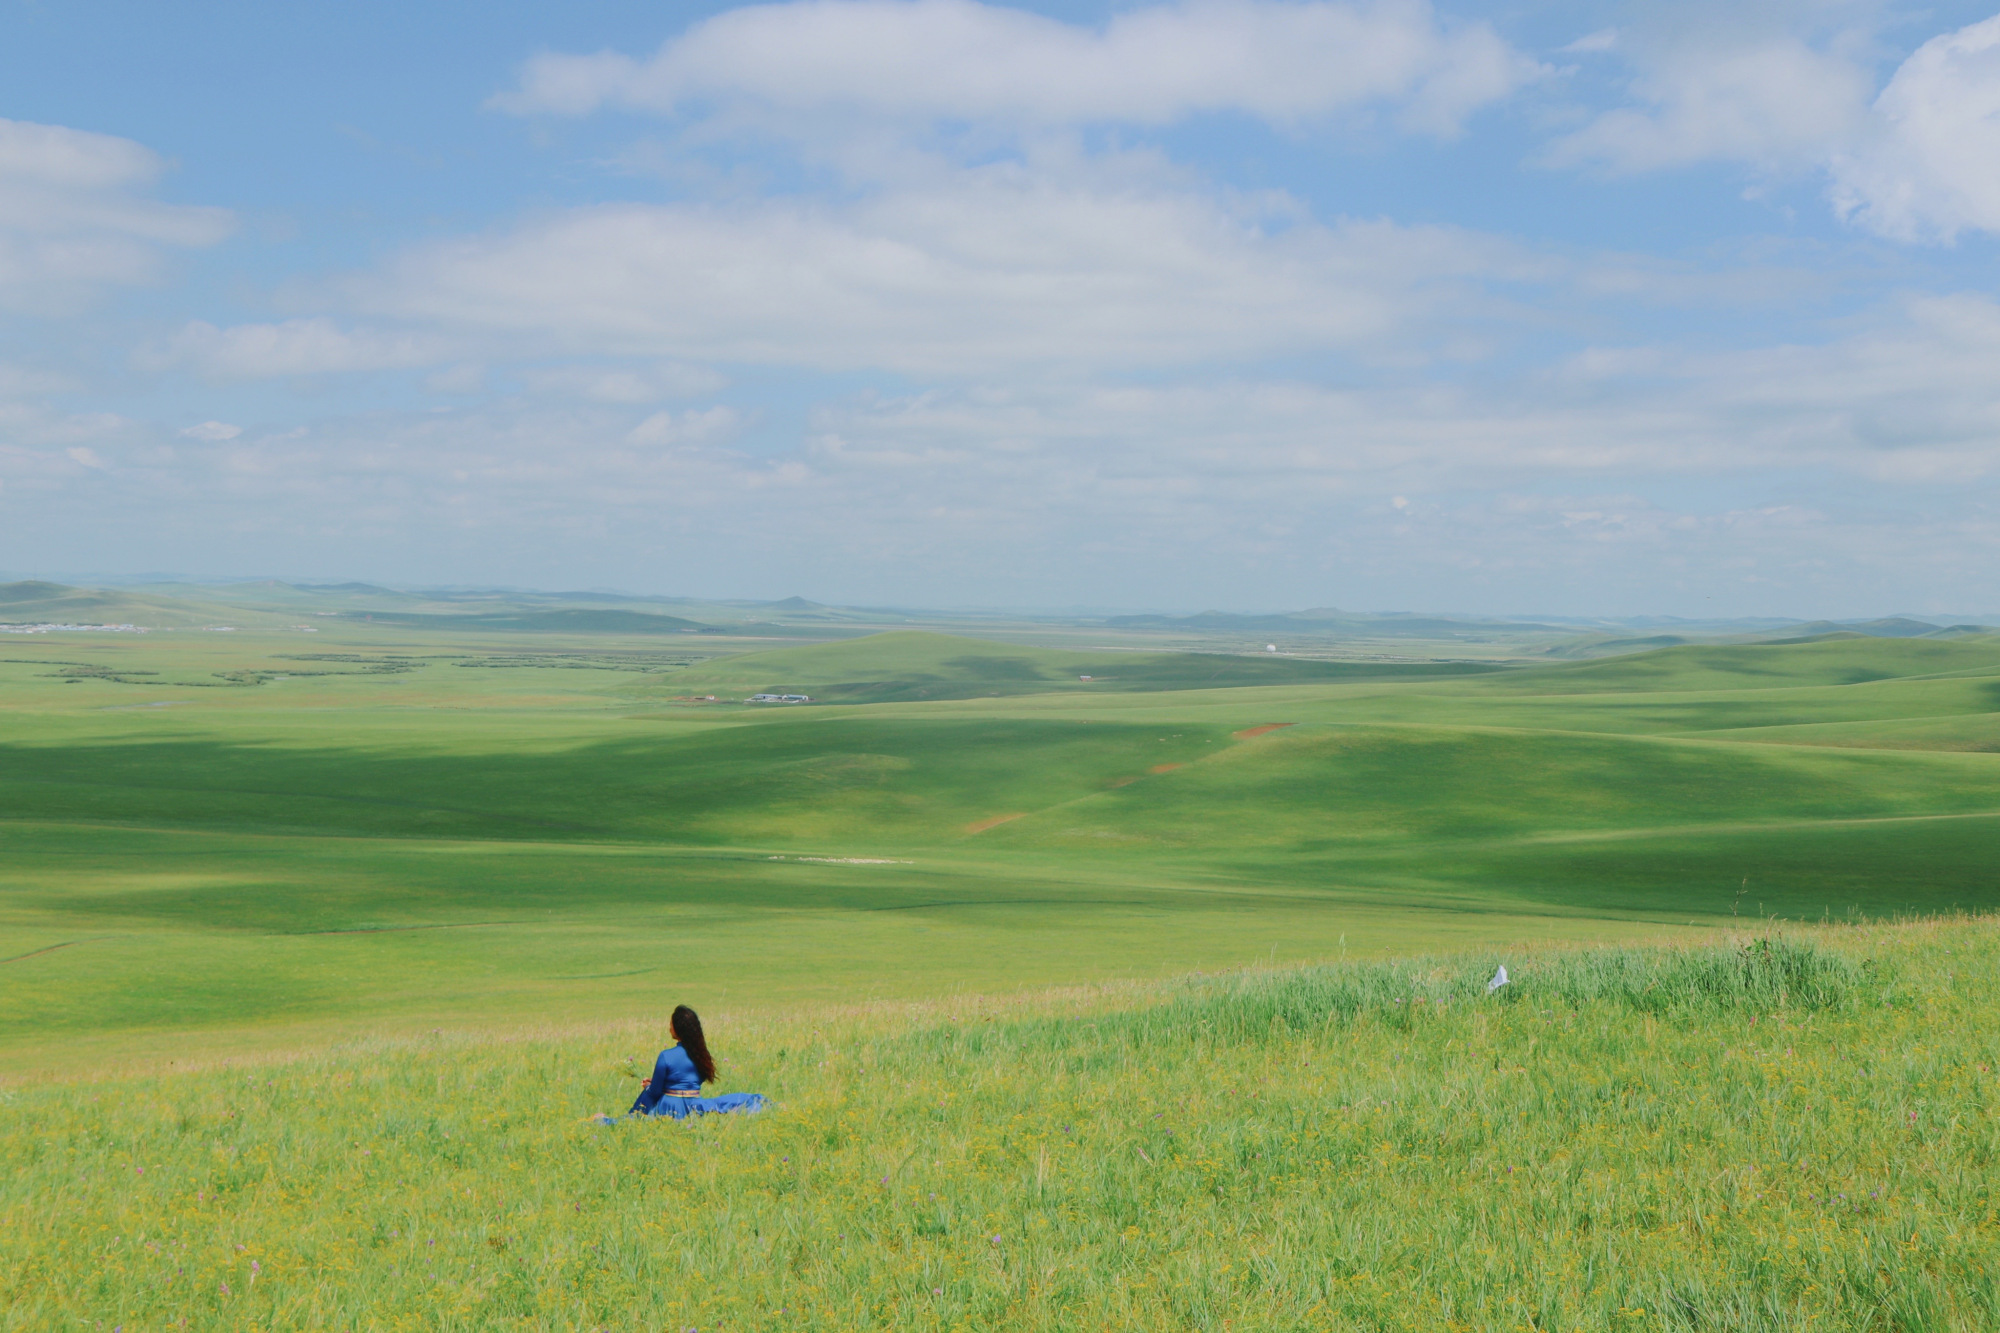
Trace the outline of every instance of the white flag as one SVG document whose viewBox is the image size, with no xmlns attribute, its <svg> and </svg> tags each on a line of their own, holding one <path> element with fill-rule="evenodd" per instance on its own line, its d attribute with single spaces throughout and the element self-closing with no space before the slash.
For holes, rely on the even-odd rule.
<svg viewBox="0 0 2000 1333">
<path fill-rule="evenodd" d="M 1486 989 L 1487 993 L 1491 994 L 1503 986 L 1509 983 L 1509 977 L 1504 964 L 1499 966 L 1494 976 L 1487 984 Z"/>
</svg>

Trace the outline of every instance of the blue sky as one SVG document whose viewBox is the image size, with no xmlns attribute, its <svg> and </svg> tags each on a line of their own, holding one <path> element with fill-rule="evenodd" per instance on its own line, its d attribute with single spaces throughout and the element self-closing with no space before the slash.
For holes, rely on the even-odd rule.
<svg viewBox="0 0 2000 1333">
<path fill-rule="evenodd" d="M 1415 608 L 1494 612 L 1856 615 L 2000 611 L 2000 251 L 2000 18 L 1981 5 L 1250 3 L 997 6 L 962 0 L 834 0 L 770 5 L 0 4 L 0 570 L 515 584 L 913 604 Z"/>
</svg>

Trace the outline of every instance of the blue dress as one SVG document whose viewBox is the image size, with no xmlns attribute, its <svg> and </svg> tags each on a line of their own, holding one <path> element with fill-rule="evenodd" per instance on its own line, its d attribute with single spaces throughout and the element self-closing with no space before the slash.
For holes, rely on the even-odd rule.
<svg viewBox="0 0 2000 1333">
<path fill-rule="evenodd" d="M 650 1082 L 634 1102 L 629 1114 L 663 1116 L 679 1119 L 701 1114 L 759 1111 L 769 1104 L 761 1094 L 739 1093 L 707 1097 L 669 1095 L 675 1093 L 699 1092 L 701 1085 L 699 1074 L 690 1056 L 678 1045 L 660 1052 Z"/>
</svg>

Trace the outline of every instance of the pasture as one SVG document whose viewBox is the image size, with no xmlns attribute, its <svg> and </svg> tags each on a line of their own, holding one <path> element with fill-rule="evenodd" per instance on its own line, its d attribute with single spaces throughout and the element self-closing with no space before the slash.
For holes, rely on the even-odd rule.
<svg viewBox="0 0 2000 1333">
<path fill-rule="evenodd" d="M 0 660 L 0 1329 L 734 1329 L 1988 1329 L 2000 1320 L 1995 1111 L 2000 893 L 2000 642 L 1834 639 L 1514 669 L 1038 649 L 906 632 L 825 645 L 456 632 L 411 623 L 292 632 L 22 637 Z M 585 1114 L 623 1109 L 681 1000 L 706 1014 L 727 1087 L 773 1097 L 763 1117 L 591 1126 Z M 765 708 L 732 701 L 768 688 L 845 701 Z M 1491 996 L 1481 983 L 1504 960 L 1516 979 Z"/>
<path fill-rule="evenodd" d="M 1022 997 L 789 1007 L 710 1022 L 726 1088 L 764 1090 L 777 1105 L 757 1118 L 579 1124 L 585 1112 L 621 1109 L 659 1040 L 658 1025 L 600 1023 L 493 1038 L 454 1032 L 337 1043 L 142 1080 L 39 1083 L 7 1093 L 0 1128 L 0 1328 L 554 1330 L 558 1329 L 1273 1330 L 1988 1330 L 2000 1322 L 2000 1224 L 1995 1202 L 2000 935 L 1989 919 L 1917 925 L 1778 928 L 1687 949 L 1509 950 L 1514 983 L 1485 995 L 1495 951 L 1073 989 Z"/>
<path fill-rule="evenodd" d="M 340 625 L 316 635 L 42 636 L 8 643 L 0 671 L 0 1070 L 80 1073 L 114 1061 L 315 1045 L 337 1036 L 637 1019 L 678 998 L 708 1009 L 972 994 L 1485 944 L 1671 938 L 1759 921 L 1879 919 L 2000 906 L 2000 642 L 1843 639 L 1775 646 L 1674 648 L 1628 658 L 1521 670 L 1105 652 L 1102 683 L 1089 655 L 906 632 L 809 647 L 460 634 Z M 734 691 L 789 686 L 876 703 L 748 708 Z"/>
</svg>

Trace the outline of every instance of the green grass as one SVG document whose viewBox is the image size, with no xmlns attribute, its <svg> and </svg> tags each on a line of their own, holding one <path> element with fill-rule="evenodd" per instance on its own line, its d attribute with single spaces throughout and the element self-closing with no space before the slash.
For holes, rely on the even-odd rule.
<svg viewBox="0 0 2000 1333">
<path fill-rule="evenodd" d="M 1998 929 L 1965 919 L 1919 926 L 1780 930 L 1692 948 L 1509 952 L 1515 983 L 1487 997 L 1493 950 L 992 999 L 707 1014 L 726 1088 L 764 1090 L 777 1105 L 761 1117 L 589 1126 L 578 1117 L 622 1105 L 658 1042 L 657 1024 L 482 1037 L 456 1030 L 175 1070 L 162 1048 L 141 1079 L 34 1084 L 7 1093 L 0 1133 L 0 1328 L 233 1329 L 933 1329 L 1982 1330 L 2000 1324 Z"/>
<path fill-rule="evenodd" d="M 705 628 L 700 622 L 660 613 L 598 608 L 566 608 L 549 610 L 513 610 L 498 612 L 435 613 L 392 611 L 342 611 L 346 618 L 415 629 L 455 632 L 517 631 L 580 634 L 669 634 L 698 632 Z"/>
<path fill-rule="evenodd" d="M 185 628 L 212 624 L 269 625 L 276 619 L 272 615 L 203 599 L 192 600 L 119 590 L 86 589 L 41 581 L 0 582 L 0 623 L 128 624 Z M 0 645 L 13 638 L 0 635 Z"/>
<path fill-rule="evenodd" d="M 666 682 L 675 694 L 715 694 L 724 699 L 743 699 L 754 693 L 805 694 L 820 702 L 856 704 L 999 697 L 1056 692 L 1106 694 L 1361 680 L 1420 680 L 1482 675 L 1503 669 L 1489 664 L 1461 662 L 1373 663 L 1199 653 L 1086 652 L 1037 648 L 923 631 L 893 631 L 844 642 L 762 651 L 705 663 Z"/>
<path fill-rule="evenodd" d="M 409 1032 L 447 1020 L 505 1027 L 646 1013 L 670 983 L 701 1004 L 991 992 L 1239 965 L 1549 939 L 1656 939 L 1769 917 L 1841 920 L 2000 907 L 2000 761 L 1981 738 L 1999 737 L 2000 643 L 1856 640 L 1696 650 L 1476 676 L 1295 678 L 1324 663 L 1112 653 L 1128 674 L 1104 693 L 1052 676 L 1067 654 L 916 633 L 704 660 L 705 646 L 553 637 L 531 651 L 514 635 L 414 638 L 408 630 L 336 626 L 320 634 L 23 639 L 0 664 L 0 1070 L 64 1070 L 167 1033 L 189 1050 L 241 1050 L 356 1031 Z M 837 682 L 932 680 L 943 691 L 993 685 L 1037 693 L 781 709 L 672 702 L 732 673 L 761 687 L 774 660 Z M 1289 684 L 1214 686 L 1194 669 L 1290 673 Z"/>
<path fill-rule="evenodd" d="M 1743 646 L 1681 646 L 1600 661 L 1540 669 L 1515 681 L 1529 689 L 1571 693 L 1591 691 L 1734 690 L 1804 685 L 1835 686 L 1963 672 L 1993 677 L 1996 647 L 1994 636 L 1986 635 L 1939 641 L 1855 637 L 1777 645 Z"/>
<path fill-rule="evenodd" d="M 2000 908 L 2000 641 L 1849 641 L 1693 649 L 1505 672 L 1031 648 L 913 633 L 717 658 L 727 643 L 333 623 L 320 633 L 31 637 L 0 648 L 0 1328 L 427 1329 L 1988 1329 L 2000 1323 L 1995 1111 L 2000 927 L 1961 915 Z M 760 1118 L 588 1128 L 584 1113 L 620 1107 L 675 1001 L 707 1015 L 731 1088 L 767 1091 L 778 1107 Z M 687 701 L 768 688 L 839 700 L 798 709 Z M 1489 998 L 1482 983 L 1505 960 L 1517 980 Z"/>
</svg>

